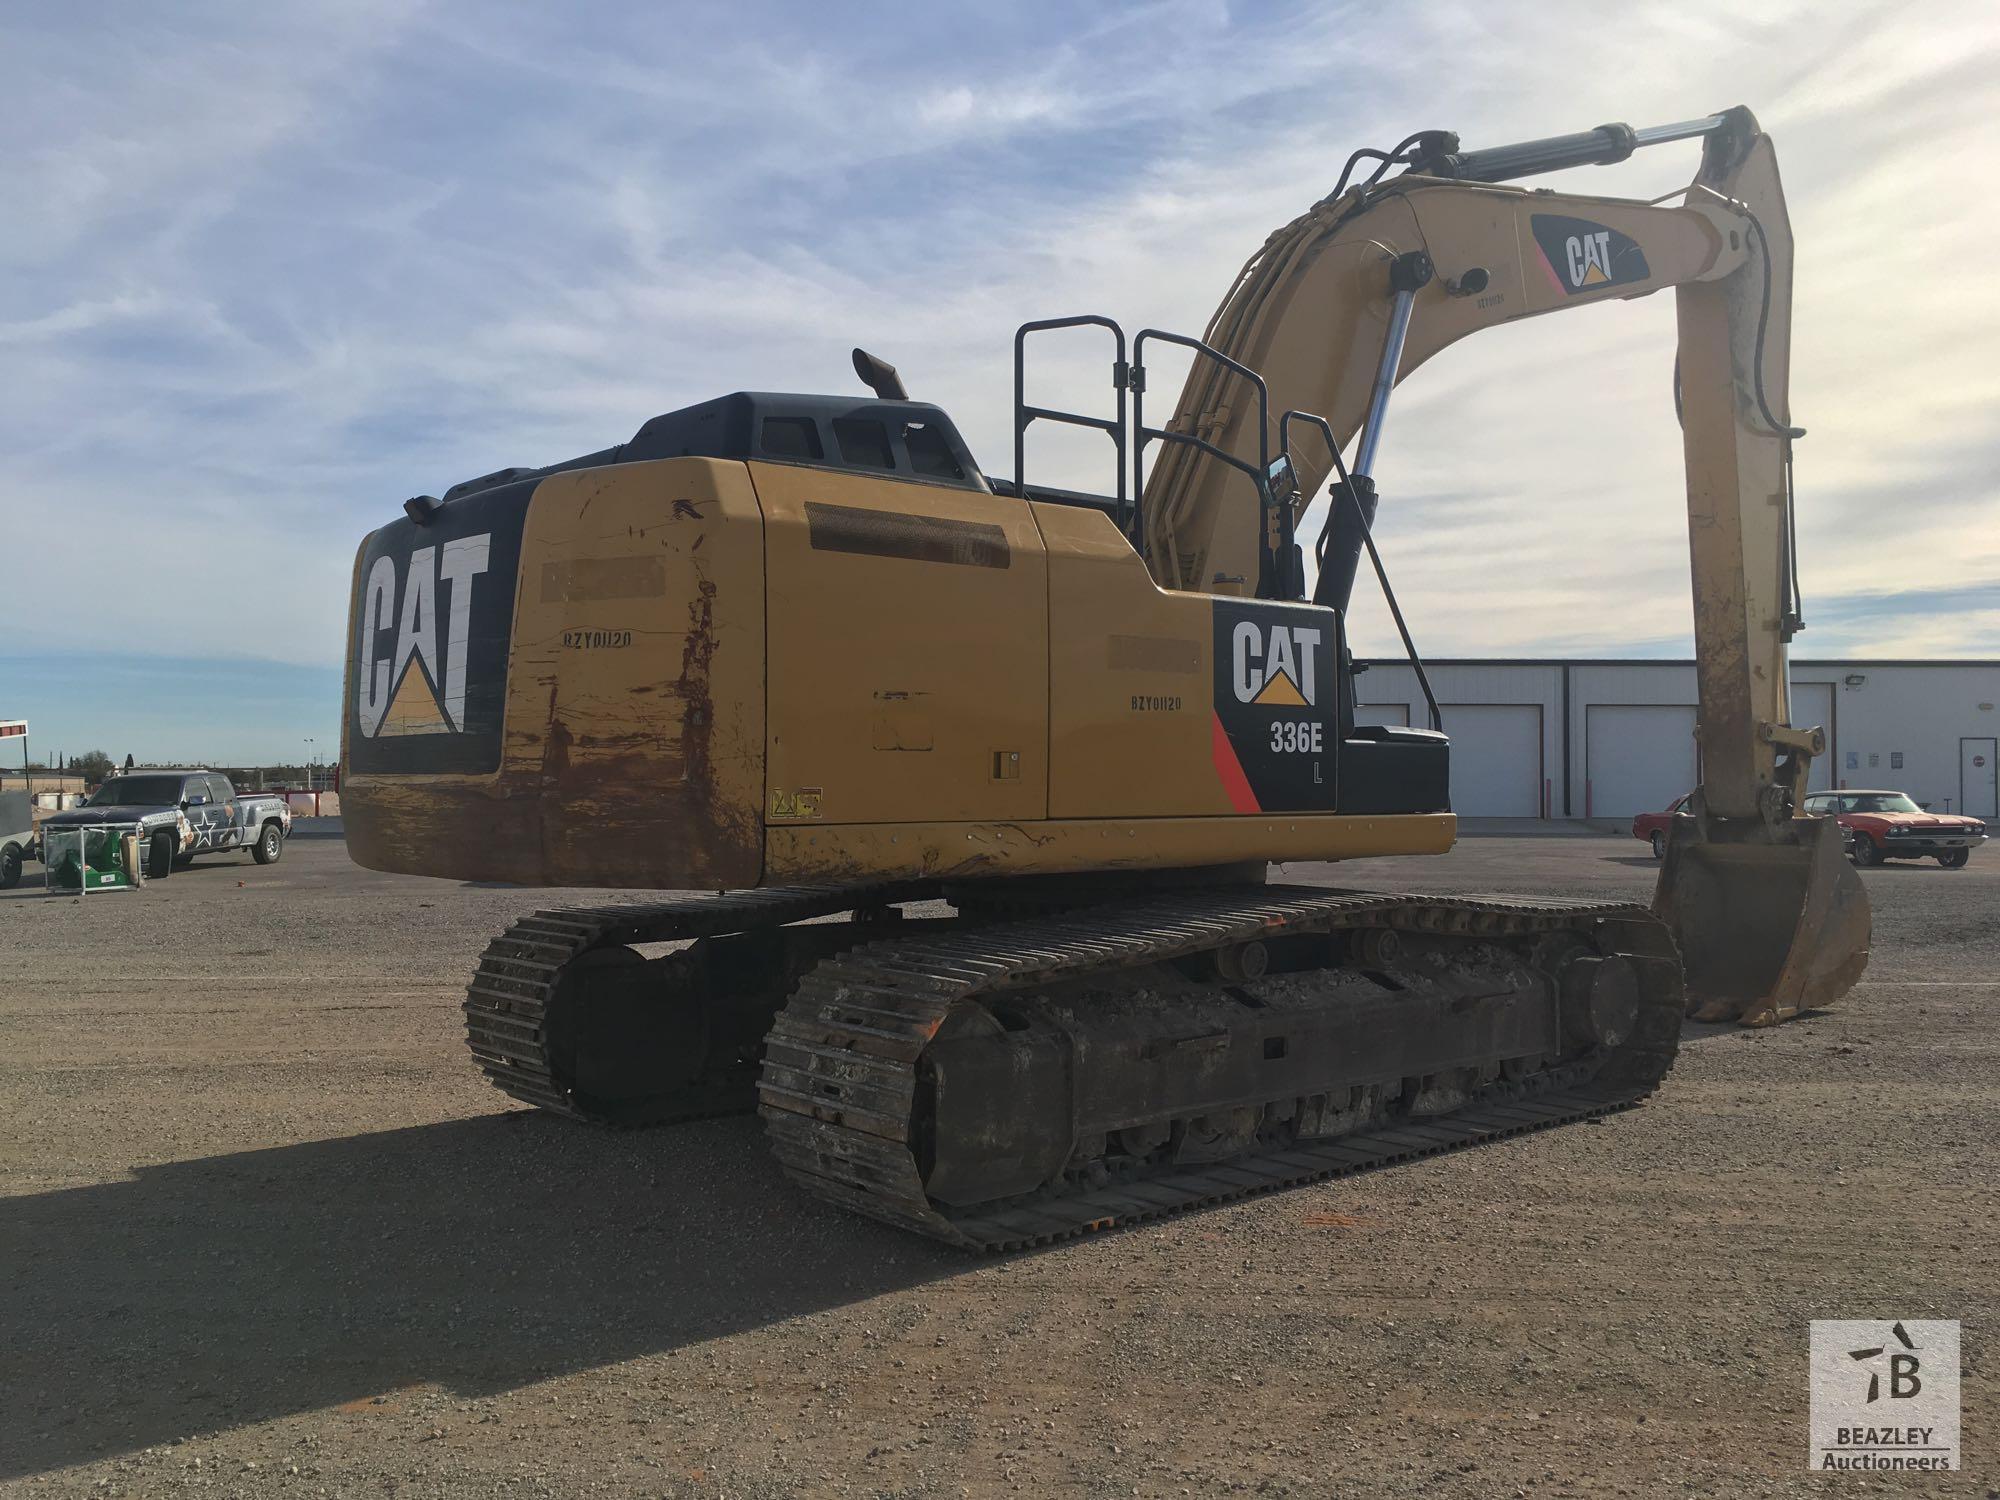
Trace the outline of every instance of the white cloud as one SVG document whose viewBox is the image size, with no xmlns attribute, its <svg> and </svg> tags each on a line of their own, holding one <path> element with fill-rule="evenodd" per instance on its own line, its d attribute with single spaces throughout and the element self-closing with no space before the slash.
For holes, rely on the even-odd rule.
<svg viewBox="0 0 2000 1500">
<path fill-rule="evenodd" d="M 1807 600 L 1882 590 L 1885 541 L 1933 587 L 2000 579 L 2000 496 L 1987 437 L 2000 394 L 2000 301 L 1978 291 L 1998 212 L 1964 185 L 1967 166 L 1994 158 L 2000 27 L 1988 8 L 1815 7 L 1744 11 L 1719 3 L 1523 11 L 1427 2 L 1362 27 L 1349 9 L 1246 12 L 1189 4 L 1110 14 L 1051 42 L 1041 21 L 920 13 L 824 32 L 822 12 L 607 10 L 576 17 L 455 7 L 161 13 L 88 39 L 57 29 L 8 45 L 19 149 L 0 154 L 0 193 L 38 210 L 6 243 L 0 321 L 15 396 L 0 419 L 0 520 L 55 516 L 12 600 L 30 645 L 335 660 L 353 546 L 405 496 L 509 463 L 547 462 L 621 439 L 652 413 L 739 387 L 848 389 L 847 347 L 864 342 L 953 412 L 990 468 L 1010 468 L 1008 341 L 1022 319 L 1084 309 L 1197 332 L 1248 252 L 1331 185 L 1348 150 L 1441 124 L 1480 144 L 1751 103 L 1780 144 L 1800 248 L 1794 389 Z M 1671 414 L 1672 302 L 1659 297 L 1574 318 L 1545 319 L 1450 350 L 1399 393 L 1383 455 L 1381 540 L 1421 645 L 1438 654 L 1673 647 L 1689 630 L 1679 443 Z M 1998 652 L 1991 610 L 1928 611 L 1918 598 L 1802 638 L 1801 649 Z M 1547 183 L 1648 197 L 1687 177 L 1692 146 Z M 84 619 L 58 610 L 61 572 L 101 561 L 107 535 L 135 565 Z M 200 534 L 267 561 L 197 587 L 170 563 Z M 1091 443 L 1037 447 L 1038 478 L 1104 488 L 1109 462 Z M 1051 401 L 1103 400 L 1102 359 L 1095 353 L 1037 363 Z M 1354 628 L 1365 648 L 1393 651 L 1394 636 L 1363 585 Z"/>
<path fill-rule="evenodd" d="M 156 292 L 139 290 L 71 304 L 23 321 L 0 324 L 0 344 L 24 344 L 97 329 L 105 326 L 142 320 L 170 312 L 175 305 Z"/>
<path fill-rule="evenodd" d="M 984 131 L 1006 132 L 1028 125 L 1056 125 L 1073 116 L 1073 100 L 1040 88 L 976 90 L 962 84 L 925 93 L 915 102 L 914 121 L 920 129 L 959 137 Z"/>
</svg>

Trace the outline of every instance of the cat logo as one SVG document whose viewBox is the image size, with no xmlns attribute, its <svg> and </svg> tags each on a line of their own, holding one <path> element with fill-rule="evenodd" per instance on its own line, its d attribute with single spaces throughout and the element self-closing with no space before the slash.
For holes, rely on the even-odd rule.
<svg viewBox="0 0 2000 1500">
<path fill-rule="evenodd" d="M 1601 230 L 1595 233 L 1568 236 L 1565 241 L 1565 254 L 1570 283 L 1577 288 L 1608 283 L 1609 230 Z"/>
<path fill-rule="evenodd" d="M 359 728 L 364 737 L 456 734 L 465 730 L 467 657 L 474 579 L 487 572 L 492 534 L 485 533 L 411 551 L 405 579 L 399 580 L 396 559 L 387 555 L 376 557 L 363 594 L 356 678 Z M 392 618 L 398 621 L 393 652 L 377 654 Z M 442 652 L 439 640 L 439 595 L 446 604 Z"/>
<path fill-rule="evenodd" d="M 1231 635 L 1234 692 L 1238 702 L 1273 707 L 1307 708 L 1316 705 L 1316 659 L 1321 629 L 1243 619 L 1236 622 Z"/>
<path fill-rule="evenodd" d="M 1566 216 L 1539 214 L 1532 217 L 1532 227 L 1543 268 L 1554 287 L 1566 296 L 1644 280 L 1652 273 L 1642 250 L 1630 237 L 1604 225 Z"/>
<path fill-rule="evenodd" d="M 1220 792 L 1230 809 L 1239 814 L 1332 809 L 1337 789 L 1335 725 L 1318 708 L 1321 689 L 1337 697 L 1340 624 L 1336 611 L 1300 604 L 1218 598 L 1212 604 L 1212 663 L 1211 755 Z"/>
</svg>

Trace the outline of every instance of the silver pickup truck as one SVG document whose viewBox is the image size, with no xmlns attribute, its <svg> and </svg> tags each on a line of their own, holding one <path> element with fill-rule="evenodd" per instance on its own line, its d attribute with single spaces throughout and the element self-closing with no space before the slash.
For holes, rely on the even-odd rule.
<svg viewBox="0 0 2000 1500">
<path fill-rule="evenodd" d="M 111 824 L 135 826 L 144 853 L 147 879 L 162 879 L 200 853 L 249 850 L 260 865 L 278 861 L 291 826 L 291 812 L 284 798 L 272 794 L 239 795 L 226 776 L 208 770 L 181 769 L 133 771 L 109 777 L 84 806 L 47 816 L 39 827 L 38 844 L 53 830 Z"/>
</svg>

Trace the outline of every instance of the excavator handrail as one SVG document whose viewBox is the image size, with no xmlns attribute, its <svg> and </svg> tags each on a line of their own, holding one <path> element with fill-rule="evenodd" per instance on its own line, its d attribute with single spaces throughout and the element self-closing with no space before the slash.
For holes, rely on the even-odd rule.
<svg viewBox="0 0 2000 1500">
<path fill-rule="evenodd" d="M 1323 525 L 1320 544 L 1316 549 L 1316 559 L 1323 557 L 1325 540 L 1334 510 L 1343 494 L 1355 509 L 1363 541 L 1384 596 L 1427 704 L 1432 730 L 1443 731 L 1441 710 L 1388 577 L 1373 537 L 1369 520 L 1349 477 L 1329 422 L 1323 416 L 1294 409 L 1284 412 L 1280 419 L 1280 444 L 1286 455 L 1290 452 L 1289 427 L 1294 417 L 1317 426 L 1329 448 L 1339 482 L 1329 486 L 1330 505 L 1327 522 Z"/>
<path fill-rule="evenodd" d="M 1143 494 L 1146 444 L 1154 440 L 1190 446 L 1252 478 L 1259 498 L 1259 576 L 1255 597 L 1272 598 L 1278 582 L 1277 558 L 1269 540 L 1266 518 L 1275 505 L 1270 483 L 1269 400 L 1268 385 L 1260 373 L 1198 338 L 1151 327 L 1141 330 L 1132 341 L 1132 361 L 1128 381 L 1132 394 L 1133 451 L 1132 474 L 1134 494 Z M 1259 459 L 1255 467 L 1196 434 L 1146 427 L 1143 418 L 1145 375 L 1142 348 L 1149 338 L 1181 346 L 1216 362 L 1252 383 L 1257 395 Z M 1132 534 L 1135 546 L 1144 546 L 1136 523 Z"/>
<path fill-rule="evenodd" d="M 1188 445 L 1249 476 L 1258 491 L 1260 515 L 1260 570 L 1256 597 L 1276 597 L 1283 574 L 1261 518 L 1278 509 L 1283 551 L 1288 556 L 1293 546 L 1295 520 L 1290 504 L 1278 505 L 1270 480 L 1268 387 L 1260 373 L 1196 338 L 1156 328 L 1143 329 L 1132 339 L 1130 363 L 1126 357 L 1126 336 L 1119 322 L 1098 313 L 1028 321 L 1017 328 L 1014 340 L 1014 480 L 1016 492 L 1025 496 L 1025 433 L 1037 419 L 1104 432 L 1116 448 L 1115 523 L 1136 549 L 1143 547 L 1142 520 L 1133 497 L 1143 485 L 1145 446 L 1152 440 Z M 1141 350 L 1149 338 L 1183 346 L 1228 368 L 1254 384 L 1259 402 L 1259 465 L 1253 466 L 1194 434 L 1146 427 L 1143 420 L 1144 369 Z M 1111 377 L 1116 396 L 1115 416 L 1107 418 L 1026 403 L 1025 346 L 1029 334 L 1078 327 L 1103 327 L 1113 335 L 1115 354 Z M 1128 487 L 1127 452 L 1131 458 Z"/>
<path fill-rule="evenodd" d="M 1115 479 L 1116 525 L 1130 537 L 1137 514 L 1126 489 L 1126 405 L 1130 366 L 1126 359 L 1126 337 L 1120 324 L 1105 315 L 1084 314 L 1026 322 L 1016 329 L 1014 341 L 1014 473 L 1016 492 L 1025 497 L 1025 432 L 1034 421 L 1041 420 L 1102 431 L 1111 437 L 1116 449 Z M 1029 333 L 1087 326 L 1103 327 L 1112 333 L 1116 350 L 1111 378 L 1116 395 L 1116 417 L 1108 419 L 1026 404 L 1025 395 L 1025 342 Z"/>
</svg>

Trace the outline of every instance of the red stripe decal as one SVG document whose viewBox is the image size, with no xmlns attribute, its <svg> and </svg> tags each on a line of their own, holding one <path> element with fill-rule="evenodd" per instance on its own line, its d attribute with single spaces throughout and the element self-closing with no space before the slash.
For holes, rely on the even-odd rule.
<svg viewBox="0 0 2000 1500">
<path fill-rule="evenodd" d="M 1552 288 L 1560 294 L 1568 295 L 1570 290 L 1559 276 L 1545 252 L 1537 244 L 1536 249 L 1538 258 L 1547 275 Z"/>
<path fill-rule="evenodd" d="M 1212 757 L 1220 779 L 1235 811 L 1239 813 L 1260 813 L 1262 809 L 1249 783 L 1218 714 L 1212 712 Z"/>
</svg>

